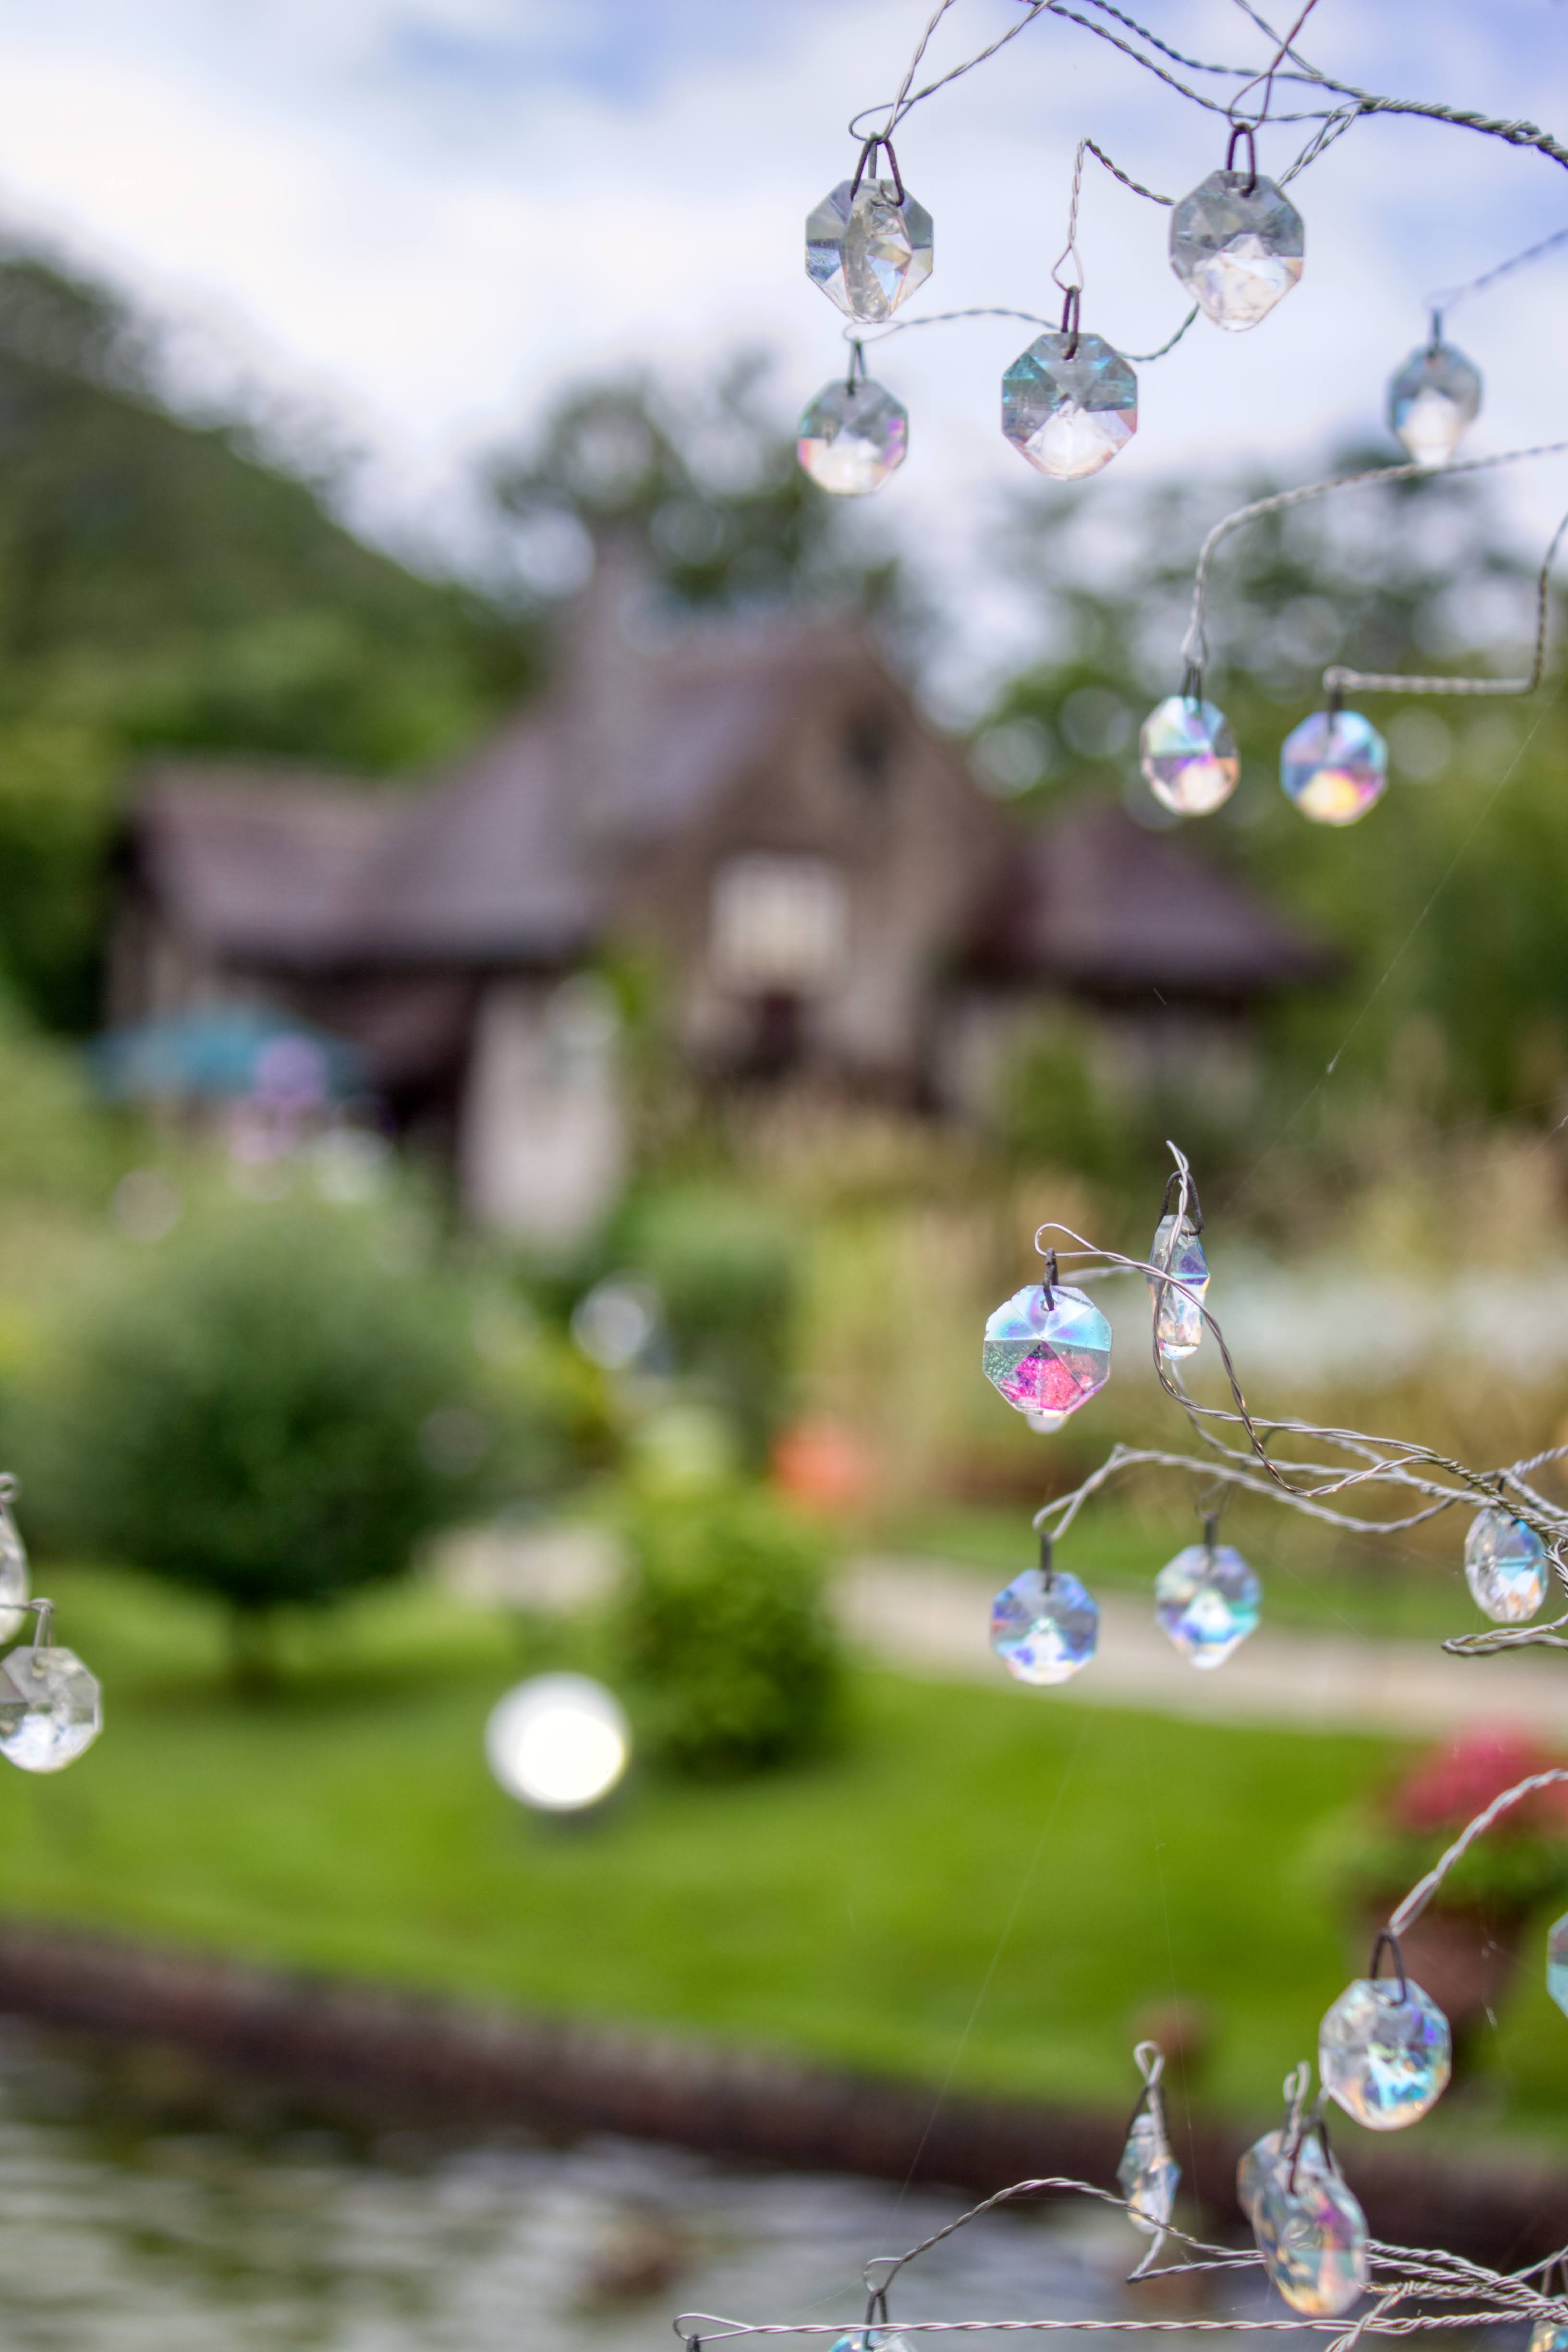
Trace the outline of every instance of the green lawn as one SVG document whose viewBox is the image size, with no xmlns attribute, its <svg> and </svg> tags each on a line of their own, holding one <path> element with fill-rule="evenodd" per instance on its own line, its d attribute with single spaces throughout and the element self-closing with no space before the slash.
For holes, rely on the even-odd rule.
<svg viewBox="0 0 1568 2352">
<path fill-rule="evenodd" d="M 104 1676 L 109 1724 L 96 1749 L 58 1780 L 0 1771 L 0 1861 L 8 1908 L 418 1987 L 507 1999 L 550 2011 L 672 2026 L 938 2082 L 1122 2103 L 1134 2085 L 1129 2046 L 1135 2013 L 1176 1993 L 1203 2002 L 1215 2030 L 1205 2097 L 1218 2105 L 1270 2115 L 1286 2068 L 1312 2046 L 1317 2018 L 1350 1973 L 1339 1935 L 1300 1880 L 1300 1850 L 1312 1824 L 1388 1762 L 1378 1741 L 1249 1732 L 1054 1706 L 1049 1695 L 859 1676 L 845 1752 L 810 1769 L 713 1789 L 637 1777 L 602 1820 L 569 1825 L 530 1820 L 489 1785 L 479 1754 L 485 1710 L 521 1669 L 518 1630 L 416 1592 L 378 1600 L 321 1632 L 283 1697 L 237 1705 L 218 1681 L 216 1635 L 203 1613 L 132 1580 L 79 1570 L 52 1576 L 64 1638 Z M 1513 2114 L 1544 2125 L 1568 2107 L 1568 2029 L 1534 1987 L 1534 1960 L 1500 2054 L 1522 2082 Z"/>
</svg>

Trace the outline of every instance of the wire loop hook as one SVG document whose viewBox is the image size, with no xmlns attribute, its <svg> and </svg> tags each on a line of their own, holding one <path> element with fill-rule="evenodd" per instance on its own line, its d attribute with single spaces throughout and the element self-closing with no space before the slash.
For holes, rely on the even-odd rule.
<svg viewBox="0 0 1568 2352">
<path fill-rule="evenodd" d="M 1246 142 L 1247 184 L 1243 193 L 1248 196 L 1255 193 L 1258 178 L 1254 129 L 1249 122 L 1240 121 L 1233 124 L 1227 145 L 1225 169 L 1230 173 L 1237 168 L 1235 160 L 1238 143 Z"/>
<path fill-rule="evenodd" d="M 1368 1969 L 1368 1979 L 1375 1984 L 1378 1979 L 1378 1969 L 1385 1947 L 1391 1955 L 1397 1976 L 1398 1989 L 1395 2004 L 1404 2004 L 1409 1998 L 1409 1987 L 1399 1937 L 1391 1928 L 1381 1929 L 1374 1940 Z"/>
<path fill-rule="evenodd" d="M 878 132 L 866 138 L 850 188 L 850 201 L 852 205 L 868 168 L 872 167 L 877 151 L 880 148 L 885 153 L 888 166 L 892 177 L 896 200 L 901 205 L 905 201 L 905 190 L 890 139 Z"/>
</svg>

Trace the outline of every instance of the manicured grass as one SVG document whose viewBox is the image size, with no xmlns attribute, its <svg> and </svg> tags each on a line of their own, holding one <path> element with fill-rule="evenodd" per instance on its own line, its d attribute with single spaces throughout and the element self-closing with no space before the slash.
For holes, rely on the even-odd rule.
<svg viewBox="0 0 1568 2352">
<path fill-rule="evenodd" d="M 809 1769 L 727 1786 L 692 1787 L 639 1774 L 601 1819 L 573 1824 L 530 1820 L 490 1786 L 479 1753 L 485 1711 L 524 1665 L 518 1628 L 416 1592 L 384 1598 L 317 1633 L 285 1693 L 266 1705 L 234 1701 L 218 1679 L 216 1634 L 202 1612 L 132 1580 L 81 1570 L 54 1576 L 61 1633 L 105 1678 L 108 1727 L 94 1751 L 58 1780 L 0 1772 L 0 1863 L 8 1910 L 98 1924 L 268 1959 L 595 2018 L 674 2027 L 941 2083 L 1122 2104 L 1133 2085 L 1129 2044 L 1138 2012 L 1177 1995 L 1201 2002 L 1214 2031 L 1204 2097 L 1216 2105 L 1271 2116 L 1286 2068 L 1312 2047 L 1318 2017 L 1350 1973 L 1345 1948 L 1300 1876 L 1300 1851 L 1313 1824 L 1389 1764 L 1391 1750 L 1376 1740 L 1258 1733 L 1053 1706 L 1049 1696 L 858 1676 L 843 1752 Z M 1568 2032 L 1539 1994 L 1504 2041 L 1519 2056 L 1520 2113 L 1547 2119 L 1568 2105 Z"/>
</svg>

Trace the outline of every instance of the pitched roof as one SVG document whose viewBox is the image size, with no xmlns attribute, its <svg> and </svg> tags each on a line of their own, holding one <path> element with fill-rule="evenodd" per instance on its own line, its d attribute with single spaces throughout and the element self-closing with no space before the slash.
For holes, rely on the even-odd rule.
<svg viewBox="0 0 1568 2352">
<path fill-rule="evenodd" d="M 1097 799 L 1079 803 L 1022 844 L 976 930 L 975 968 L 995 978 L 1046 980 L 1103 994 L 1130 995 L 1151 992 L 1232 1000 L 1330 975 L 1338 961 L 1334 951 L 1169 834 L 1141 827 L 1119 804 Z"/>
</svg>

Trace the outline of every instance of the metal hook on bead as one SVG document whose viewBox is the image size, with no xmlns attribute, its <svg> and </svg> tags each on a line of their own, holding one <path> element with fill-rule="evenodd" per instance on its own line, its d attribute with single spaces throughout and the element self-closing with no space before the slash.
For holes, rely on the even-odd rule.
<svg viewBox="0 0 1568 2352">
<path fill-rule="evenodd" d="M 1167 1178 L 1163 1194 L 1161 1218 L 1173 1213 L 1184 1186 L 1185 1199 L 1184 1220 L 1195 1236 L 1204 1230 L 1204 1219 L 1197 1189 L 1189 1169 L 1173 1169 Z"/>
<path fill-rule="evenodd" d="M 850 190 L 851 205 L 879 148 L 884 151 L 894 186 L 896 200 L 900 205 L 905 202 L 905 192 L 891 141 L 881 134 L 873 134 L 865 141 Z"/>
<path fill-rule="evenodd" d="M 1409 1987 L 1399 1937 L 1391 1928 L 1385 1928 L 1379 1931 L 1373 1944 L 1368 1971 L 1369 1980 L 1375 1984 L 1382 1956 L 1385 1947 L 1391 1954 L 1397 1975 L 1398 1988 L 1395 2004 L 1404 2004 L 1409 1998 Z"/>
<path fill-rule="evenodd" d="M 1079 338 L 1079 325 L 1081 288 L 1075 285 L 1065 289 L 1060 332 L 1068 339 L 1064 357 L 1070 359 L 1076 355 Z"/>
<path fill-rule="evenodd" d="M 1242 193 L 1249 197 L 1255 193 L 1258 178 L 1254 130 L 1248 122 L 1237 122 L 1233 126 L 1227 145 L 1225 169 L 1228 172 L 1236 170 L 1235 158 L 1238 143 L 1245 139 L 1247 153 L 1247 184 Z"/>
<path fill-rule="evenodd" d="M 853 337 L 850 341 L 850 355 L 846 384 L 847 392 L 853 393 L 858 383 L 864 383 L 867 379 L 867 367 L 863 341 Z"/>
<path fill-rule="evenodd" d="M 1053 1247 L 1045 1252 L 1045 1265 L 1041 1286 L 1044 1306 L 1047 1312 L 1053 1311 L 1056 1303 L 1055 1292 L 1059 1280 L 1057 1252 Z"/>
</svg>

